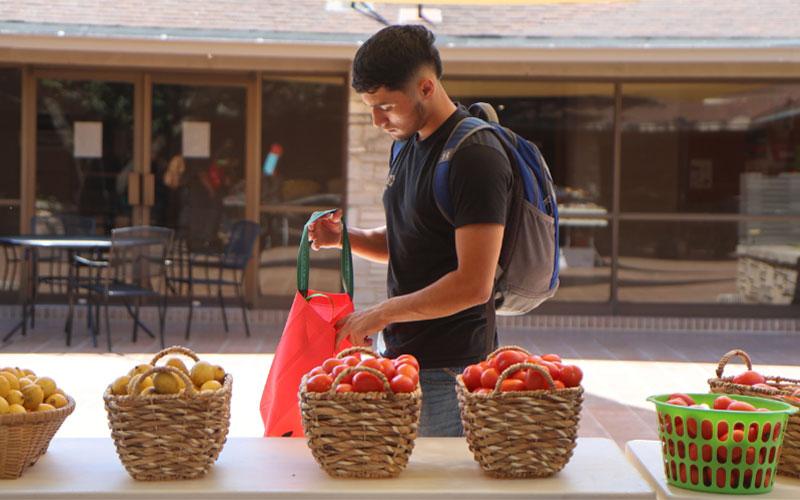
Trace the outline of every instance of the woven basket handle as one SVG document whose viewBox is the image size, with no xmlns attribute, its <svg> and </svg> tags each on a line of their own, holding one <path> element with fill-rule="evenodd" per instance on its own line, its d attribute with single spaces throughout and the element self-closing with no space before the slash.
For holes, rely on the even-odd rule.
<svg viewBox="0 0 800 500">
<path fill-rule="evenodd" d="M 341 359 L 345 357 L 354 353 L 358 353 L 367 354 L 375 358 L 380 358 L 380 355 L 374 351 L 366 347 L 360 346 L 354 346 L 343 350 L 337 354 L 336 358 Z"/>
<path fill-rule="evenodd" d="M 135 378 L 135 382 L 133 384 L 132 391 L 129 391 L 130 395 L 139 396 L 141 391 L 141 385 L 146 377 L 155 373 L 169 373 L 182 379 L 185 385 L 185 391 L 194 396 L 197 392 L 194 388 L 193 382 L 189 379 L 187 375 L 180 370 L 171 366 L 153 366 Z"/>
<path fill-rule="evenodd" d="M 541 374 L 548 384 L 550 390 L 554 390 L 555 386 L 554 382 L 547 368 L 532 363 L 524 362 L 514 364 L 505 369 L 500 376 L 499 376 L 492 394 L 493 395 L 497 394 L 500 390 L 503 381 L 505 380 L 513 374 L 521 369 L 533 369 Z"/>
<path fill-rule="evenodd" d="M 737 356 L 741 358 L 745 363 L 748 370 L 752 370 L 752 364 L 750 358 L 745 351 L 739 349 L 735 349 L 730 351 L 723 355 L 719 362 L 716 372 L 717 378 L 722 378 L 723 372 L 726 365 L 733 357 Z"/>
<path fill-rule="evenodd" d="M 386 377 L 381 371 L 365 366 L 353 366 L 341 371 L 335 378 L 328 392 L 330 394 L 335 393 L 336 386 L 340 383 L 341 380 L 349 374 L 359 372 L 365 372 L 370 373 L 378 377 L 383 384 L 386 393 L 392 395 L 394 394 Z"/>
<path fill-rule="evenodd" d="M 196 362 L 199 361 L 199 358 L 195 352 L 185 347 L 175 345 L 164 349 L 155 354 L 150 363 L 151 365 L 155 366 L 156 362 L 160 359 L 170 354 L 181 354 L 186 356 L 192 359 Z"/>
<path fill-rule="evenodd" d="M 506 351 L 512 350 L 522 352 L 529 356 L 531 353 L 525 349 L 519 346 L 513 345 L 504 346 L 497 349 L 488 355 L 486 359 L 487 361 L 491 359 L 501 352 Z"/>
</svg>

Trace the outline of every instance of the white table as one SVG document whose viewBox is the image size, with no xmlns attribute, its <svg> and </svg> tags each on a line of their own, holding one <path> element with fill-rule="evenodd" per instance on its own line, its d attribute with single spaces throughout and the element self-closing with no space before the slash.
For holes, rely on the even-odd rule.
<svg viewBox="0 0 800 500">
<path fill-rule="evenodd" d="M 586 498 L 599 499 L 655 499 L 654 491 L 629 463 L 613 440 L 592 438 L 580 439 L 572 459 L 566 468 L 552 478 L 530 480 L 497 480 L 484 475 L 468 450 L 464 438 L 418 438 L 407 469 L 396 479 L 355 480 L 330 478 L 315 462 L 303 439 L 230 438 L 216 464 L 204 478 L 196 480 L 163 482 L 138 482 L 130 478 L 120 463 L 111 440 L 100 438 L 65 438 L 53 440 L 47 453 L 18 480 L 0 481 L 0 498 L 36 499 L 206 499 L 210 498 L 261 499 L 289 498 L 296 499 L 318 498 L 387 500 L 392 499 L 494 499 L 517 498 L 548 499 Z"/>
<path fill-rule="evenodd" d="M 675 487 L 668 485 L 664 473 L 660 446 L 660 442 L 647 440 L 635 440 L 627 443 L 626 452 L 627 457 L 655 489 L 659 499 L 716 499 L 734 496 L 699 492 Z M 735 498 L 772 499 L 776 498 L 796 500 L 800 499 L 800 480 L 778 475 L 772 491 L 768 494 L 750 495 L 746 496 L 736 495 Z"/>
</svg>

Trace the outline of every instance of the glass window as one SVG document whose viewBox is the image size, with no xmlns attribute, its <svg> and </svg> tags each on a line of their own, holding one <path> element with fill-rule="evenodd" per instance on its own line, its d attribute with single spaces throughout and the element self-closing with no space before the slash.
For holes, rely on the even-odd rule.
<svg viewBox="0 0 800 500">
<path fill-rule="evenodd" d="M 792 291 L 777 282 L 775 276 L 784 275 L 784 282 L 791 278 L 787 274 L 796 273 L 787 259 L 793 248 L 762 245 L 750 245 L 743 236 L 741 223 L 722 222 L 622 221 L 620 225 L 619 301 L 669 303 L 742 303 L 759 302 L 777 304 L 789 304 L 797 292 L 793 284 Z M 775 296 L 768 300 L 758 298 L 760 292 Z M 794 263 L 800 256 L 800 246 L 794 248 Z M 774 276 L 767 278 L 765 269 L 770 269 Z M 755 266 L 760 254 L 763 266 Z M 794 242 L 800 244 L 800 234 L 796 234 Z"/>
<path fill-rule="evenodd" d="M 299 240 L 304 225 L 312 211 L 342 207 L 346 187 L 344 159 L 347 118 L 347 90 L 345 78 L 340 76 L 266 76 L 263 81 L 262 94 L 262 145 L 261 224 L 264 231 L 259 279 L 260 293 L 266 296 L 280 297 L 294 294 L 296 287 L 296 259 Z M 340 289 L 339 260 L 338 251 L 326 250 L 311 253 L 312 264 L 310 286 L 317 289 L 336 290 Z"/>
<path fill-rule="evenodd" d="M 0 156 L 2 160 L 0 167 L 2 173 L 3 181 L 0 185 L 0 200 L 4 201 L 13 200 L 19 201 L 20 180 L 21 108 L 21 77 L 20 70 L 12 68 L 0 68 L 0 121 Z M 4 225 L 0 230 L 5 230 Z"/>
<path fill-rule="evenodd" d="M 607 302 L 610 298 L 611 235 L 610 222 L 605 219 L 583 219 L 575 217 L 560 220 L 561 252 L 559 279 L 561 283 L 553 300 L 577 302 Z"/>
<path fill-rule="evenodd" d="M 36 216 L 45 216 L 67 213 L 93 218 L 99 232 L 109 232 L 112 227 L 129 224 L 130 208 L 127 197 L 128 174 L 133 171 L 133 109 L 134 87 L 131 83 L 50 79 L 39 79 L 37 93 Z"/>
<path fill-rule="evenodd" d="M 624 84 L 622 109 L 621 210 L 638 212 L 699 212 L 761 214 L 800 214 L 800 145 L 800 85 L 779 84 L 681 83 L 657 83 L 651 84 Z"/>
</svg>

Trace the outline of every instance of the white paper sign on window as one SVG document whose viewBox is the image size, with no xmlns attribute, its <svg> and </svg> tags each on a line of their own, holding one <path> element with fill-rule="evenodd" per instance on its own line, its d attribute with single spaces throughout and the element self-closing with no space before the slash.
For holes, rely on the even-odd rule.
<svg viewBox="0 0 800 500">
<path fill-rule="evenodd" d="M 82 122 L 76 121 L 74 124 L 74 158 L 102 158 L 102 122 Z"/>
<path fill-rule="evenodd" d="M 208 158 L 210 155 L 210 122 L 183 121 L 182 126 L 182 146 L 183 156 L 187 158 Z"/>
</svg>

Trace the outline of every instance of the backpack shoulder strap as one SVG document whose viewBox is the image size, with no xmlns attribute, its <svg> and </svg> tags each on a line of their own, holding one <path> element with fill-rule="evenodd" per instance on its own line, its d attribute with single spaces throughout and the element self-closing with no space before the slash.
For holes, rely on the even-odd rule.
<svg viewBox="0 0 800 500">
<path fill-rule="evenodd" d="M 390 166 L 394 164 L 395 161 L 405 147 L 410 141 L 406 140 L 404 141 L 393 141 L 391 150 L 390 159 Z"/>
<path fill-rule="evenodd" d="M 459 148 L 468 137 L 481 130 L 494 130 L 493 126 L 479 118 L 471 116 L 463 119 L 456 125 L 447 140 L 435 168 L 433 184 L 435 201 L 441 213 L 450 224 L 454 224 L 454 211 L 449 189 L 449 172 L 450 162 Z"/>
</svg>

